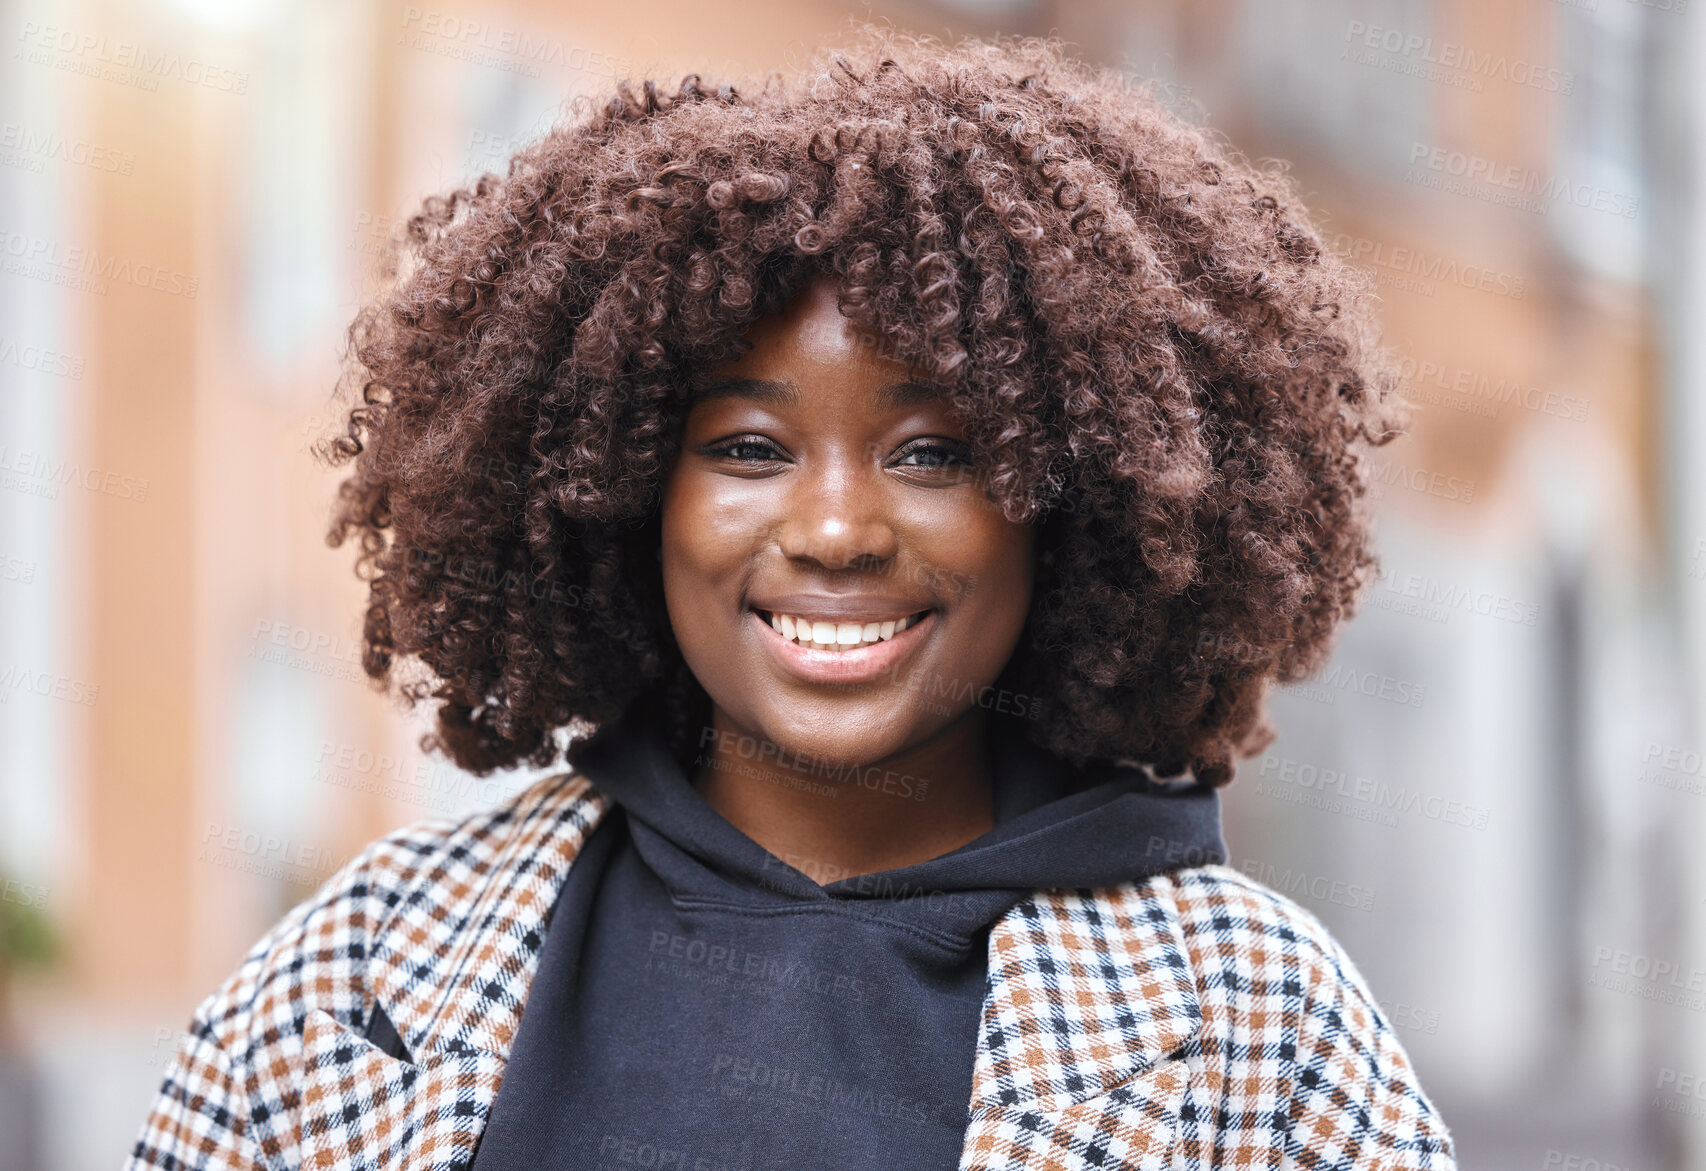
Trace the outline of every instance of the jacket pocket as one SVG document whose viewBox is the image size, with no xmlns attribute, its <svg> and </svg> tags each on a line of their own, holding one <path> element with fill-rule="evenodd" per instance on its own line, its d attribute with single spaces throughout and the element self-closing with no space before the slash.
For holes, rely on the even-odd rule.
<svg viewBox="0 0 1706 1171">
<path fill-rule="evenodd" d="M 1076 1102 L 1057 1095 L 1034 1103 L 976 1111 L 969 1126 L 959 1171 L 1015 1171 L 1026 1168 L 1048 1168 L 1060 1171 L 1109 1171 L 1112 1167 L 1134 1171 L 1163 1171 L 1171 1166 L 1181 1136 L 1181 1112 L 1193 1073 L 1184 1059 L 1170 1059 L 1158 1063 L 1104 1091 Z"/>
<path fill-rule="evenodd" d="M 478 1049 L 450 1049 L 418 1055 L 415 1062 L 392 1057 L 322 1009 L 310 1009 L 303 1025 L 304 1067 L 300 1115 L 300 1167 L 362 1171 L 449 1171 L 469 1165 L 502 1076 L 504 1062 L 501 1055 Z"/>
</svg>

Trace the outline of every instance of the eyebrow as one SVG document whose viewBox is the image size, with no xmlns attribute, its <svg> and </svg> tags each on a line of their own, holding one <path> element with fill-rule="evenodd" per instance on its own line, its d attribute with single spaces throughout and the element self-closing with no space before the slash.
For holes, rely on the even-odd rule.
<svg viewBox="0 0 1706 1171">
<path fill-rule="evenodd" d="M 732 377 L 718 379 L 694 390 L 689 399 L 688 407 L 704 402 L 730 397 L 746 399 L 776 408 L 794 408 L 799 405 L 800 397 L 797 386 L 790 381 Z M 885 409 L 897 410 L 938 401 L 943 396 L 942 388 L 926 383 L 909 380 L 886 384 L 877 393 L 880 406 Z"/>
</svg>

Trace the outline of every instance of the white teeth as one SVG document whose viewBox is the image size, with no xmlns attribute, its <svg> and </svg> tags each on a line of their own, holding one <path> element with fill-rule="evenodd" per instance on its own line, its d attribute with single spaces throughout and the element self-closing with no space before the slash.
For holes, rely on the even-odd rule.
<svg viewBox="0 0 1706 1171">
<path fill-rule="evenodd" d="M 767 620 L 780 636 L 810 648 L 843 650 L 869 645 L 889 639 L 917 622 L 917 617 L 908 616 L 895 620 L 868 623 L 819 621 L 772 612 Z"/>
</svg>

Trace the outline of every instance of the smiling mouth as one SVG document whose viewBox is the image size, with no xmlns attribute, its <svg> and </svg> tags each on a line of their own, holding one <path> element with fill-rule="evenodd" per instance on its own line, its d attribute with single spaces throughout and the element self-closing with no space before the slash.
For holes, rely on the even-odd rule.
<svg viewBox="0 0 1706 1171">
<path fill-rule="evenodd" d="M 920 621 L 932 611 L 927 609 L 895 619 L 866 623 L 810 619 L 754 608 L 756 612 L 780 639 L 805 648 L 834 651 L 851 651 L 883 642 Z"/>
</svg>

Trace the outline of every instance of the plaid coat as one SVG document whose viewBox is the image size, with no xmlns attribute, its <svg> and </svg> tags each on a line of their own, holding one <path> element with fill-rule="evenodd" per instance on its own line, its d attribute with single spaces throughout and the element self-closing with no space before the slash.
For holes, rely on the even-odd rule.
<svg viewBox="0 0 1706 1171">
<path fill-rule="evenodd" d="M 1386 1020 L 1345 953 L 1307 912 L 1226 866 L 1200 866 L 1105 890 L 1036 891 L 994 924 L 962 1171 L 1004 1168 L 1093 1169 L 1309 1168 L 1456 1169 L 1451 1141 Z M 581 844 L 610 802 L 571 772 L 542 780 L 503 805 L 460 821 L 425 821 L 371 844 L 255 946 L 227 982 L 196 1009 L 132 1151 L 129 1169 L 374 1168 L 444 1171 L 468 1167 L 505 1070 L 556 895 Z M 411 1059 L 393 1057 L 363 1037 L 375 1004 L 394 1023 Z"/>
</svg>

